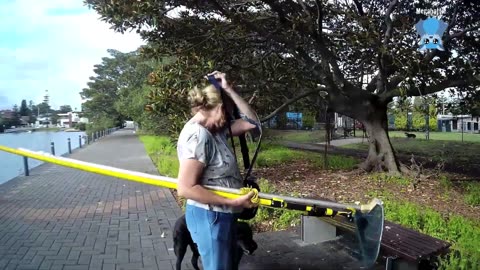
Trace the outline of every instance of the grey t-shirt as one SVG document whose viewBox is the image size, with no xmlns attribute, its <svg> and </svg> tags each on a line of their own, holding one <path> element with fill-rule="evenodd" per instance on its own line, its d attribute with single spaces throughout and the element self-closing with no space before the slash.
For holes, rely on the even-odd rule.
<svg viewBox="0 0 480 270">
<path fill-rule="evenodd" d="M 231 188 L 243 188 L 243 182 L 235 157 L 232 151 L 228 146 L 227 140 L 226 131 L 213 134 L 209 132 L 206 128 L 190 119 L 186 124 L 180 133 L 177 145 L 177 153 L 179 160 L 186 159 L 195 159 L 205 164 L 204 170 L 200 182 L 203 185 L 219 186 Z M 241 207 L 220 206 L 216 205 L 209 205 L 188 199 L 187 204 L 195 205 L 202 208 L 220 212 L 237 213 L 242 211 Z"/>
</svg>

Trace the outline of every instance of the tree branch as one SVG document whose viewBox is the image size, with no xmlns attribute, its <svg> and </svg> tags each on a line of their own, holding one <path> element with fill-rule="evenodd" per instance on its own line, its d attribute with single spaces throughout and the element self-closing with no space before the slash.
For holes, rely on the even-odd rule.
<svg viewBox="0 0 480 270">
<path fill-rule="evenodd" d="M 329 68 L 333 74 L 335 79 L 340 86 L 341 89 L 345 83 L 345 80 L 342 72 L 339 67 L 337 62 L 332 52 L 328 50 L 324 42 L 323 38 L 319 35 L 312 35 L 316 40 L 319 47 L 319 51 L 323 59 L 329 63 Z M 278 14 L 280 22 L 283 24 L 292 28 L 292 23 L 287 20 L 283 11 L 278 4 L 271 0 L 264 0 L 264 2 L 270 6 L 270 8 Z M 302 33 L 307 35 L 310 33 Z M 297 50 L 298 52 L 298 47 Z"/>
<path fill-rule="evenodd" d="M 358 0 L 353 0 L 353 1 L 357 8 L 358 12 L 358 13 L 360 16 L 364 16 L 365 14 L 363 10 L 363 8 L 361 2 Z"/>
<path fill-rule="evenodd" d="M 316 0 L 317 12 L 317 31 L 320 38 L 322 38 L 322 34 L 323 16 L 323 11 L 322 4 L 320 0 Z"/>
<path fill-rule="evenodd" d="M 444 43 L 446 43 L 455 38 L 461 37 L 467 33 L 468 32 L 476 30 L 480 28 L 480 23 L 479 25 L 470 27 L 465 29 L 464 30 L 453 34 L 448 36 L 445 41 Z"/>
<path fill-rule="evenodd" d="M 390 17 L 395 8 L 398 3 L 398 0 L 392 0 L 386 12 L 385 16 L 385 20 L 387 27 L 385 34 L 384 43 L 385 44 L 387 44 L 388 39 L 390 38 L 393 30 L 393 23 Z"/>
<path fill-rule="evenodd" d="M 450 21 L 449 22 L 449 23 L 445 32 L 448 34 L 453 27 L 455 25 L 458 12 L 459 3 L 457 1 L 457 4 L 455 6 L 454 12 L 452 17 Z"/>
<path fill-rule="evenodd" d="M 305 5 L 306 4 L 302 1 L 304 0 L 298 0 L 298 2 L 301 6 L 302 8 L 305 12 L 310 20 L 312 19 L 312 17 L 309 11 Z"/>
<path fill-rule="evenodd" d="M 407 90 L 407 95 L 412 96 L 416 96 L 432 94 L 452 87 L 478 86 L 480 86 L 480 75 L 476 75 L 478 76 L 468 79 L 452 80 L 447 79 L 443 81 L 436 84 L 425 87 L 422 94 L 415 90 Z M 391 91 L 384 93 L 380 96 L 382 100 L 387 100 L 392 98 L 401 94 L 399 87 Z"/>
<path fill-rule="evenodd" d="M 386 92 L 389 88 L 386 88 L 387 82 L 387 77 L 395 72 L 395 70 L 387 69 L 385 62 L 385 58 L 384 54 L 380 52 L 377 58 L 377 62 L 379 70 L 379 73 L 368 83 L 366 88 L 369 92 L 373 93 L 377 90 L 382 91 L 382 90 Z M 393 30 L 393 23 L 390 17 L 391 13 L 393 12 L 395 8 L 398 3 L 398 0 L 392 0 L 385 14 L 384 19 L 387 26 L 384 39 L 382 44 L 387 44 L 388 39 L 391 37 Z"/>
<path fill-rule="evenodd" d="M 324 88 L 319 88 L 307 91 L 295 97 L 289 99 L 283 104 L 268 115 L 260 120 L 262 122 L 268 121 L 268 120 L 272 118 L 277 114 L 283 109 L 289 105 L 301 99 L 318 92 L 322 91 L 326 91 L 328 89 L 323 87 Z"/>
<path fill-rule="evenodd" d="M 273 50 L 270 51 L 262 55 L 261 59 L 258 61 L 253 63 L 246 66 L 237 65 L 230 62 L 229 64 L 233 67 L 241 69 L 249 69 L 260 64 L 264 62 L 265 58 L 272 54 L 273 52 Z"/>
<path fill-rule="evenodd" d="M 392 78 L 391 78 L 387 86 L 387 89 L 390 90 L 397 88 L 399 84 L 405 80 L 406 79 L 404 75 L 398 75 Z"/>
</svg>

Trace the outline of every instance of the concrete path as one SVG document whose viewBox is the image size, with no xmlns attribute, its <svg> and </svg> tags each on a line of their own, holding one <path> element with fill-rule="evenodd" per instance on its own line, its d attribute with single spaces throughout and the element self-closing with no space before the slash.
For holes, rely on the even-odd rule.
<svg viewBox="0 0 480 270">
<path fill-rule="evenodd" d="M 174 222 L 182 213 L 169 190 L 152 186 L 121 180 L 49 164 L 44 164 L 32 170 L 29 177 L 18 177 L 0 186 L 0 269 L 173 269 L 175 258 L 171 233 Z M 76 159 L 154 174 L 159 174 L 147 155 L 142 144 L 130 129 L 117 132 L 73 153 L 70 157 Z M 192 269 L 186 259 L 184 269 Z"/>
<path fill-rule="evenodd" d="M 172 229 L 174 222 L 182 213 L 169 190 L 165 189 L 94 174 L 49 164 L 44 164 L 32 170 L 29 177 L 20 176 L 0 186 L 0 269 L 156 269 L 169 270 L 174 269 L 175 256 L 173 252 Z M 253 235 L 259 247 L 253 256 L 244 256 L 240 266 L 240 270 L 255 269 L 362 269 L 354 258 L 343 245 L 336 241 L 317 245 L 302 245 L 298 232 L 292 231 L 265 233 Z M 147 155 L 142 144 L 131 130 L 121 130 L 73 153 L 70 158 L 153 174 L 159 174 Z M 193 269 L 190 264 L 191 254 L 189 250 L 183 262 L 183 269 Z"/>
<path fill-rule="evenodd" d="M 335 146 L 341 146 L 350 144 L 363 143 L 368 143 L 368 142 L 367 138 L 349 138 L 347 139 L 338 139 L 330 141 L 330 145 Z M 325 143 L 325 142 L 321 142 L 317 144 L 324 145 Z"/>
</svg>

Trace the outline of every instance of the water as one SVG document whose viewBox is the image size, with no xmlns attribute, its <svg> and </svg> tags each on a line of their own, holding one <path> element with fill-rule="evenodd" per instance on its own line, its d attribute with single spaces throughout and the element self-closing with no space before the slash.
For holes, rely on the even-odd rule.
<svg viewBox="0 0 480 270">
<path fill-rule="evenodd" d="M 55 146 L 55 155 L 58 156 L 68 153 L 68 138 L 70 138 L 72 151 L 79 147 L 79 135 L 82 135 L 82 145 L 84 145 L 85 141 L 83 137 L 86 133 L 82 132 L 69 132 L 39 131 L 29 133 L 24 132 L 20 133 L 16 133 L 0 134 L 0 145 L 2 145 L 13 148 L 23 148 L 34 151 L 42 151 L 50 153 L 51 151 L 51 142 L 54 142 Z M 0 184 L 4 183 L 24 173 L 23 157 L 2 151 L 0 151 Z M 29 169 L 36 167 L 44 163 L 45 162 L 33 159 L 28 158 Z"/>
</svg>

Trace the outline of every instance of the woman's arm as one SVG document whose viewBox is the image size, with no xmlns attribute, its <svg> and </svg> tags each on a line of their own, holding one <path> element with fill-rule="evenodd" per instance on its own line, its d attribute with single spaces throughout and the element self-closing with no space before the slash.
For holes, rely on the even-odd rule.
<svg viewBox="0 0 480 270">
<path fill-rule="evenodd" d="M 260 123 L 260 121 L 257 116 L 256 112 L 251 107 L 240 95 L 238 95 L 226 79 L 226 77 L 225 73 L 221 73 L 221 72 L 216 71 L 207 75 L 213 75 L 216 79 L 220 79 L 221 81 L 221 86 L 236 105 L 241 113 L 254 122 L 259 123 Z"/>
<path fill-rule="evenodd" d="M 257 116 L 256 112 L 251 107 L 242 97 L 235 92 L 232 87 L 229 86 L 225 88 L 224 89 L 227 94 L 233 101 L 236 105 L 241 113 L 251 120 L 257 123 L 261 123 Z"/>
<path fill-rule="evenodd" d="M 202 174 L 205 164 L 199 161 L 194 159 L 184 159 L 180 161 L 180 165 L 178 177 L 178 185 L 177 190 L 179 196 L 199 202 L 204 204 L 236 206 L 239 206 L 247 208 L 254 206 L 250 200 L 254 194 L 252 192 L 248 194 L 241 196 L 236 199 L 230 199 L 220 196 L 198 184 L 198 180 Z"/>
</svg>

